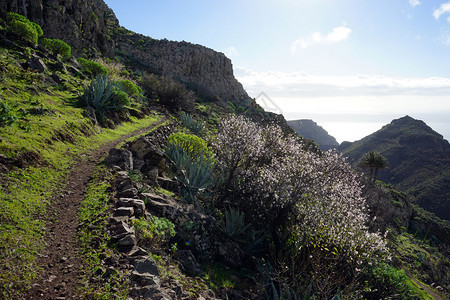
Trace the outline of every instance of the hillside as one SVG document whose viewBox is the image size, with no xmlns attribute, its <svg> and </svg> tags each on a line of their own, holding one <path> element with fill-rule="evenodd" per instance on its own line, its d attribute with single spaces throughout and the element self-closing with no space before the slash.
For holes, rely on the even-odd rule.
<svg viewBox="0 0 450 300">
<path fill-rule="evenodd" d="M 378 178 L 397 187 L 397 188 L 414 196 L 417 204 L 425 209 L 434 213 L 439 217 L 446 220 L 450 220 L 450 144 L 442 136 L 434 131 L 422 121 L 407 116 L 395 120 L 378 131 L 356 142 L 343 144 L 339 149 L 350 161 L 354 167 L 358 168 L 358 163 L 362 156 L 371 150 L 377 151 L 388 159 L 388 168 L 381 170 Z"/>
<path fill-rule="evenodd" d="M 5 299 L 302 299 L 394 298 L 447 299 L 449 290 L 448 226 L 411 203 L 407 195 L 379 182 L 372 182 L 359 174 L 335 151 L 323 152 L 313 143 L 294 134 L 282 116 L 266 112 L 249 98 L 232 73 L 231 61 L 222 54 L 199 45 L 151 39 L 120 27 L 111 10 L 100 0 L 58 1 L 20 1 L 6 0 L 0 7 L 0 194 L 0 298 Z M 61 27 L 72 25 L 66 40 Z M 103 45 L 100 36 L 109 41 Z"/>
<path fill-rule="evenodd" d="M 317 143 L 322 151 L 326 151 L 330 149 L 337 148 L 339 145 L 335 138 L 328 134 L 329 133 L 315 122 L 311 120 L 305 119 L 301 120 L 293 120 L 287 121 L 289 126 L 297 133 L 301 136 L 305 138 L 310 139 Z"/>
</svg>

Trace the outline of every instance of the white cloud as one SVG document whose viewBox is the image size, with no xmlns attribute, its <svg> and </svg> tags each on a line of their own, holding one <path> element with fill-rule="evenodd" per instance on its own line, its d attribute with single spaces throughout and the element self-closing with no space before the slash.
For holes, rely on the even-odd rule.
<svg viewBox="0 0 450 300">
<path fill-rule="evenodd" d="M 231 47 L 226 48 L 224 52 L 225 52 L 225 55 L 229 58 L 235 57 L 239 56 L 239 52 L 237 50 L 234 46 L 229 46 Z"/>
<path fill-rule="evenodd" d="M 237 78 L 250 93 L 258 93 L 261 91 L 271 91 L 286 95 L 289 94 L 307 95 L 313 97 L 333 97 L 359 95 L 370 95 L 374 96 L 393 95 L 428 95 L 445 96 L 450 94 L 450 78 L 439 77 L 417 78 L 398 78 L 385 76 L 373 75 L 333 76 L 323 76 L 313 75 L 303 72 L 287 73 L 274 71 L 258 72 L 242 67 L 235 67 L 235 73 Z"/>
<path fill-rule="evenodd" d="M 448 3 L 442 3 L 439 8 L 434 10 L 433 12 L 433 16 L 434 16 L 436 20 L 440 18 L 443 14 L 448 13 L 450 13 L 450 1 L 446 2 Z"/>
<path fill-rule="evenodd" d="M 307 48 L 315 44 L 331 44 L 340 42 L 348 39 L 350 35 L 352 30 L 345 26 L 341 26 L 333 28 L 331 32 L 325 35 L 319 32 L 315 32 L 305 36 L 301 37 L 293 42 L 291 46 L 291 52 L 294 53 L 300 48 L 303 49 Z"/>
<path fill-rule="evenodd" d="M 338 76 L 322 76 L 314 75 L 303 72 L 288 73 L 275 71 L 259 72 L 243 67 L 235 67 L 234 72 L 236 77 L 243 85 L 250 96 L 255 97 L 263 90 L 287 119 L 312 119 L 317 122 L 339 141 L 359 139 L 373 132 L 393 119 L 408 115 L 423 120 L 450 141 L 450 103 L 447 98 L 450 93 L 450 78 L 438 77 L 415 78 L 368 75 Z M 263 103 L 259 103 L 264 109 L 271 110 Z"/>
<path fill-rule="evenodd" d="M 419 5 L 422 3 L 418 0 L 409 0 L 409 4 L 414 7 Z"/>
</svg>

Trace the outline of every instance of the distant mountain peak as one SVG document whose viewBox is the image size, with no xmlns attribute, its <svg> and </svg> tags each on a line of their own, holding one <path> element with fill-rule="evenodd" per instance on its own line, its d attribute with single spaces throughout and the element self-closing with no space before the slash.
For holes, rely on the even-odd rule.
<svg viewBox="0 0 450 300">
<path fill-rule="evenodd" d="M 358 141 L 351 143 L 345 142 L 338 148 L 344 155 L 349 157 L 349 161 L 356 168 L 362 156 L 372 150 L 377 151 L 387 158 L 389 165 L 387 169 L 380 172 L 379 179 L 387 183 L 391 183 L 401 190 L 409 193 L 415 197 L 419 205 L 444 219 L 450 220 L 450 205 L 448 201 L 450 197 L 450 144 L 442 135 L 436 132 L 424 122 L 413 118 L 408 115 L 392 121 L 374 133 Z"/>
<path fill-rule="evenodd" d="M 298 134 L 305 138 L 310 139 L 317 143 L 321 149 L 325 151 L 329 149 L 338 147 L 339 144 L 334 137 L 328 134 L 328 132 L 312 120 L 308 119 L 301 119 L 297 120 L 287 121 L 288 125 Z"/>
</svg>

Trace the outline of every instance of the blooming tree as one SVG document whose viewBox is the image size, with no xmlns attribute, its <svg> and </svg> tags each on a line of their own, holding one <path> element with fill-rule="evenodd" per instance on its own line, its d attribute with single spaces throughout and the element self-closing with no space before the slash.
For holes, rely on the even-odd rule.
<svg viewBox="0 0 450 300">
<path fill-rule="evenodd" d="M 280 127 L 272 124 L 262 127 L 240 116 L 230 116 L 221 121 L 219 131 L 213 144 L 221 171 L 227 175 L 223 178 L 221 201 L 227 201 L 243 210 L 252 222 L 261 228 L 265 227 L 271 234 L 277 254 L 282 244 L 280 238 L 288 233 L 291 239 L 295 237 L 294 245 L 299 248 L 319 248 L 347 263 L 356 271 L 360 270 L 362 265 L 386 252 L 386 245 L 382 233 L 370 233 L 367 226 L 369 218 L 365 199 L 362 195 L 362 189 L 357 177 L 347 162 L 338 154 L 332 151 L 317 153 L 306 151 L 306 147 L 298 137 L 284 133 Z"/>
</svg>

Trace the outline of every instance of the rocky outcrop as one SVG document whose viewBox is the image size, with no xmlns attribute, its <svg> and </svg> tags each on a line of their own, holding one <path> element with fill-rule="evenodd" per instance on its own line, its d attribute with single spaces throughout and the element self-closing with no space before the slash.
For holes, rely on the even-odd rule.
<svg viewBox="0 0 450 300">
<path fill-rule="evenodd" d="M 335 138 L 328 134 L 329 133 L 315 122 L 311 120 L 307 119 L 297 120 L 287 121 L 287 124 L 298 134 L 303 137 L 307 139 L 311 139 L 319 145 L 320 149 L 324 151 L 338 147 L 339 145 Z"/>
<path fill-rule="evenodd" d="M 70 45 L 75 56 L 85 55 L 90 56 L 100 55 L 112 58 L 117 54 L 142 70 L 161 75 L 165 75 L 183 83 L 203 97 L 210 99 L 219 98 L 226 101 L 241 101 L 249 98 L 242 86 L 234 77 L 231 61 L 223 54 L 203 46 L 184 42 L 177 42 L 165 40 L 155 40 L 119 27 L 119 23 L 113 11 L 101 0 L 47 0 L 5 0 L 0 3 L 0 18 L 6 19 L 7 13 L 11 11 L 24 15 L 32 21 L 40 25 L 44 32 L 44 37 L 62 39 Z"/>
<path fill-rule="evenodd" d="M 122 29 L 117 31 L 114 37 L 117 45 L 118 54 L 131 61 L 140 68 L 156 74 L 168 76 L 186 84 L 195 91 L 201 94 L 205 94 L 209 98 L 217 97 L 227 101 L 237 101 L 249 98 L 243 87 L 234 77 L 231 60 L 226 57 L 223 53 L 217 52 L 204 46 L 192 44 L 187 42 L 179 42 L 164 40 L 157 40 L 138 34 L 133 33 Z"/>
<path fill-rule="evenodd" d="M 112 10 L 101 0 L 49 0 L 45 1 L 41 0 L 2 0 L 0 4 L 0 17 L 6 19 L 7 12 L 15 12 L 26 16 L 27 18 L 41 26 L 44 32 L 44 37 L 51 38 L 57 38 L 65 41 L 72 47 L 72 51 L 76 56 L 85 53 L 91 54 L 97 52 L 104 56 L 113 57 L 114 53 L 115 44 L 110 35 L 110 31 L 119 24 Z"/>
</svg>

